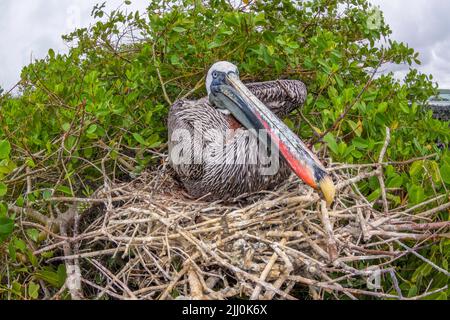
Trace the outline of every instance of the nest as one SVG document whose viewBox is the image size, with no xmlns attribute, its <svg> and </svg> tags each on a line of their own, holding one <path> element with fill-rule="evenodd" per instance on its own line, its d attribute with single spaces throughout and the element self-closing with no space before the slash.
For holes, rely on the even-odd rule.
<svg viewBox="0 0 450 320">
<path fill-rule="evenodd" d="M 75 214 L 75 223 L 61 229 L 64 238 L 59 237 L 39 249 L 38 254 L 61 247 L 61 255 L 48 261 L 65 261 L 68 275 L 65 286 L 73 298 L 152 299 L 229 299 L 234 297 L 255 299 L 344 298 L 356 299 L 370 297 L 403 299 L 395 271 L 395 261 L 408 255 L 415 255 L 442 272 L 447 272 L 416 252 L 423 243 L 448 236 L 449 222 L 433 222 L 433 217 L 450 206 L 443 195 L 414 207 L 390 209 L 384 188 L 383 164 L 365 165 L 336 165 L 330 165 L 338 191 L 336 202 L 329 209 L 318 194 L 293 176 L 275 191 L 244 195 L 230 202 L 209 202 L 189 198 L 166 167 L 146 172 L 131 182 L 115 184 L 105 178 L 105 186 L 89 199 L 72 199 L 81 214 Z M 383 187 L 381 201 L 370 203 L 358 190 L 357 183 L 376 176 Z M 392 290 L 383 291 L 379 285 L 382 280 L 392 283 Z M 420 293 L 419 298 L 435 293 L 435 291 Z"/>
</svg>

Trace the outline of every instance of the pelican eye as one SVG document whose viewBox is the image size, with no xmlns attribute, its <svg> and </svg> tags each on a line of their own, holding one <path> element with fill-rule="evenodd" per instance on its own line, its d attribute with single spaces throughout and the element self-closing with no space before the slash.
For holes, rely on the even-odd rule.
<svg viewBox="0 0 450 320">
<path fill-rule="evenodd" d="M 218 76 L 218 74 L 215 70 L 212 74 L 213 78 L 217 78 Z"/>
</svg>

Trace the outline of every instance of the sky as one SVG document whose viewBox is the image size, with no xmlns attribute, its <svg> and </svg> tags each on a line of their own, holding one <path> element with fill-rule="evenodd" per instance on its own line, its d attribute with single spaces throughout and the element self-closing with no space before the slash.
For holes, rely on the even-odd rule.
<svg viewBox="0 0 450 320">
<path fill-rule="evenodd" d="M 57 52 L 67 52 L 67 48 L 60 36 L 66 34 L 78 27 L 87 27 L 93 20 L 90 15 L 93 6 L 105 0 L 0 0 L 0 86 L 8 90 L 19 80 L 21 67 L 30 63 L 32 59 L 45 57 L 50 47 Z M 421 72 L 434 75 L 434 79 L 443 88 L 450 88 L 450 21 L 448 17 L 450 10 L 450 1 L 444 0 L 369 0 L 374 4 L 379 6 L 384 13 L 385 18 L 393 31 L 392 39 L 407 43 L 419 52 L 422 65 L 418 67 Z M 144 12 L 146 0 L 134 0 L 130 7 Z M 405 66 L 397 66 L 393 70 L 398 78 L 402 78 L 409 68 Z M 123 0 L 106 0 L 107 8 L 112 9 L 122 4 Z"/>
<path fill-rule="evenodd" d="M 68 49 L 61 36 L 69 33 L 77 28 L 89 26 L 94 20 L 90 15 L 93 7 L 98 3 L 103 3 L 105 0 L 0 0 L 0 87 L 8 90 L 19 81 L 21 68 L 30 63 L 33 59 L 45 57 L 51 47 L 56 52 L 66 53 Z M 134 0 L 129 8 L 145 12 L 147 0 Z M 106 0 L 106 10 L 116 9 L 123 4 L 123 0 Z"/>
<path fill-rule="evenodd" d="M 420 54 L 419 58 L 423 64 L 416 66 L 422 73 L 429 74 L 433 74 L 434 80 L 438 82 L 441 88 L 450 89 L 450 21 L 449 17 L 450 7 L 450 1 L 446 0 L 370 0 L 374 5 L 378 5 L 383 12 L 385 19 L 390 26 L 393 32 L 391 38 L 408 44 Z M 398 78 L 402 78 L 408 70 L 408 67 L 403 66 L 399 66 L 394 69 Z"/>
</svg>

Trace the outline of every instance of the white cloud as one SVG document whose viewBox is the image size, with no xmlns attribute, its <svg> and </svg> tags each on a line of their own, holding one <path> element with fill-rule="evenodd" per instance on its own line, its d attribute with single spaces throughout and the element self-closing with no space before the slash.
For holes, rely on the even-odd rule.
<svg viewBox="0 0 450 320">
<path fill-rule="evenodd" d="M 450 20 L 447 15 L 450 11 L 450 2 L 441 0 L 370 0 L 373 4 L 378 5 L 384 13 L 385 19 L 390 26 L 393 32 L 391 37 L 395 40 L 407 43 L 419 53 L 422 65 L 416 66 L 420 71 L 426 74 L 433 74 L 434 78 L 442 88 L 450 88 Z M 408 66 L 400 66 L 395 68 L 395 72 L 397 76 L 402 77 L 408 70 Z"/>
<path fill-rule="evenodd" d="M 10 0 L 0 0 L 0 7 L 0 86 L 6 89 L 11 88 L 20 78 L 20 71 L 23 66 L 29 64 L 32 58 L 43 58 L 51 47 L 57 52 L 67 52 L 67 48 L 61 37 L 78 27 L 88 26 L 93 20 L 90 15 L 92 8 L 98 3 L 102 3 L 102 0 L 22 0 L 18 1 Z M 138 9 L 143 12 L 148 1 L 134 0 L 131 8 Z M 115 9 L 124 2 L 121 0 L 107 0 L 107 9 Z"/>
</svg>

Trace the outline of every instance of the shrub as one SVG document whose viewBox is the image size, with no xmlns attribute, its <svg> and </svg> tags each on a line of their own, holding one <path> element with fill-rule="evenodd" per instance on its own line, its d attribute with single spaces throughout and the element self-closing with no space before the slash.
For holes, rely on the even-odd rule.
<svg viewBox="0 0 450 320">
<path fill-rule="evenodd" d="M 437 90 L 431 76 L 420 74 L 412 65 L 420 62 L 418 53 L 406 45 L 389 38 L 391 32 L 381 13 L 366 0 L 246 1 L 238 8 L 231 7 L 227 1 L 150 1 L 145 13 L 116 10 L 108 13 L 98 4 L 91 13 L 98 21 L 90 28 L 79 29 L 63 37 L 70 46 L 68 54 L 57 54 L 50 49 L 46 58 L 34 62 L 22 70 L 19 95 L 3 95 L 0 99 L 0 200 L 0 241 L 5 241 L 2 250 L 11 262 L 19 262 L 17 252 L 24 256 L 27 273 L 50 272 L 54 286 L 58 286 L 58 271 L 41 266 L 19 234 L 13 234 L 15 216 L 6 207 L 27 205 L 47 216 L 52 197 L 81 197 L 90 196 L 104 174 L 116 179 L 136 174 L 155 163 L 152 150 L 163 150 L 166 139 L 166 117 L 170 103 L 177 99 L 187 97 L 193 98 L 205 95 L 204 82 L 206 69 L 217 60 L 229 60 L 238 65 L 244 81 L 258 81 L 280 78 L 300 79 L 306 83 L 309 93 L 305 106 L 288 117 L 285 122 L 303 138 L 315 144 L 316 148 L 325 145 L 334 160 L 349 163 L 362 163 L 376 160 L 383 144 L 386 126 L 392 130 L 392 140 L 386 156 L 397 163 L 386 171 L 391 206 L 414 205 L 438 194 L 445 194 L 450 184 L 450 155 L 436 147 L 437 139 L 448 147 L 450 136 L 449 124 L 432 119 L 431 111 L 425 111 L 422 107 Z M 413 275 L 409 268 L 424 269 L 422 261 L 413 259 L 401 262 L 407 292 L 418 286 L 417 270 Z M 383 74 L 379 71 L 389 64 L 407 64 L 411 70 L 402 82 L 395 79 L 392 73 Z M 15 296 L 25 296 L 26 287 L 34 293 L 36 284 L 29 281 L 22 271 L 14 270 L 17 281 Z M 440 263 L 448 258 L 448 240 L 428 249 L 434 262 Z M 378 180 L 374 180 L 361 186 L 361 190 L 374 202 L 381 196 Z M 39 231 L 30 228 L 28 241 L 39 241 Z M 426 269 L 419 276 L 433 278 L 433 271 Z M 442 213 L 439 218 L 448 220 L 448 213 Z M 419 285 L 426 286 L 425 279 Z"/>
</svg>

